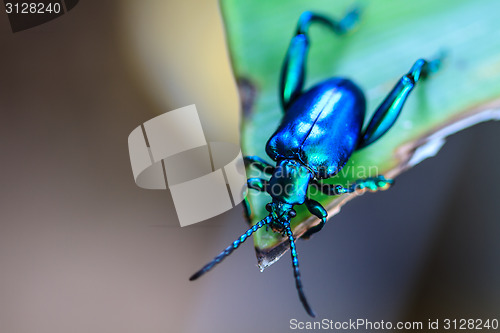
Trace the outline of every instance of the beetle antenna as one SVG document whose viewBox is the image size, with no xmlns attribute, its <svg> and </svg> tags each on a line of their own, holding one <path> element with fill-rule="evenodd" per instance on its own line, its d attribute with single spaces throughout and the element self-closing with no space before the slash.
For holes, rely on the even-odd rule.
<svg viewBox="0 0 500 333">
<path fill-rule="evenodd" d="M 217 256 L 213 260 L 207 264 L 201 269 L 190 277 L 189 280 L 192 281 L 197 279 L 204 274 L 210 270 L 228 256 L 236 249 L 250 236 L 256 231 L 265 225 L 269 224 L 271 222 L 271 218 L 272 217 L 268 216 L 250 228 L 229 246 L 225 249 Z"/>
<path fill-rule="evenodd" d="M 299 298 L 305 309 L 308 314 L 312 317 L 316 316 L 314 312 L 310 306 L 306 298 L 303 290 L 302 283 L 300 278 L 300 274 L 297 253 L 292 231 L 289 225 L 286 228 L 286 233 L 288 237 L 290 242 L 290 246 L 294 275 L 296 284 L 296 288 L 298 292 Z"/>
</svg>

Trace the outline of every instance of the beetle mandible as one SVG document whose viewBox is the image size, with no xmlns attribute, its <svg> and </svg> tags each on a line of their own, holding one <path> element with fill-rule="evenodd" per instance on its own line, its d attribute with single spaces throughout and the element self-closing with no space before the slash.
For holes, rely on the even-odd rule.
<svg viewBox="0 0 500 333">
<path fill-rule="evenodd" d="M 301 281 L 295 241 L 290 224 L 291 219 L 297 215 L 293 206 L 305 204 L 309 212 L 320 219 L 320 223 L 307 231 L 303 236 L 307 238 L 322 229 L 327 219 L 327 211 L 320 203 L 307 197 L 308 186 L 314 186 L 327 196 L 353 192 L 358 188 L 367 187 L 371 189 L 384 188 L 393 183 L 381 175 L 371 178 L 357 180 L 354 184 L 346 187 L 329 184 L 321 184 L 320 180 L 332 177 L 342 169 L 354 151 L 365 147 L 376 141 L 392 127 L 401 111 L 406 100 L 418 81 L 437 71 L 441 63 L 440 59 L 429 61 L 422 59 L 417 60 L 408 73 L 400 79 L 375 112 L 365 129 L 362 128 L 365 116 L 366 102 L 363 92 L 355 83 L 345 78 L 331 78 L 318 83 L 307 91 L 303 91 L 306 59 L 309 47 L 308 29 L 311 23 L 320 23 L 339 35 L 349 32 L 356 24 L 359 18 L 359 9 L 354 9 L 346 14 L 341 20 L 335 21 L 325 16 L 307 11 L 300 16 L 296 32 L 289 45 L 282 69 L 279 93 L 284 115 L 281 124 L 266 144 L 266 152 L 275 163 L 276 167 L 256 156 L 247 156 L 244 160 L 271 177 L 268 181 L 262 178 L 248 178 L 248 187 L 257 191 L 266 192 L 273 198 L 266 206 L 269 215 L 254 225 L 199 271 L 189 278 L 195 280 L 207 272 L 229 255 L 257 230 L 264 226 L 283 234 L 289 241 L 294 275 L 299 298 L 308 314 L 314 318 L 315 315 L 305 296 Z"/>
</svg>

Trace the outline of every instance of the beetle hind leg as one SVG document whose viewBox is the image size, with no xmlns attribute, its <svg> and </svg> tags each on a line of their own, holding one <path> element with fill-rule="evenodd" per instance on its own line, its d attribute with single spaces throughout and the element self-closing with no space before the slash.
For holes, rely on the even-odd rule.
<svg viewBox="0 0 500 333">
<path fill-rule="evenodd" d="M 337 21 L 321 15 L 307 11 L 301 15 L 297 25 L 296 33 L 290 42 L 282 69 L 280 81 L 280 99 L 283 110 L 286 111 L 290 105 L 300 94 L 303 88 L 305 77 L 305 67 L 309 46 L 308 29 L 311 24 L 315 22 L 323 24 L 335 33 L 341 35 L 348 32 L 354 28 L 359 20 L 360 8 L 355 8 L 346 14 L 342 19 Z"/>
<path fill-rule="evenodd" d="M 438 70 L 445 55 L 441 55 L 439 58 L 429 61 L 422 59 L 417 60 L 408 73 L 402 77 L 378 108 L 372 117 L 368 125 L 362 134 L 361 139 L 356 149 L 364 148 L 377 140 L 382 136 L 392 127 L 400 113 L 406 100 L 418 81 L 426 78 Z"/>
</svg>

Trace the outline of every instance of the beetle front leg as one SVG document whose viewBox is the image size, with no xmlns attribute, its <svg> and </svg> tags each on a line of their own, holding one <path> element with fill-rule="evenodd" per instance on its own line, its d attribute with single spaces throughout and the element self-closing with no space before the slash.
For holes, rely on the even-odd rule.
<svg viewBox="0 0 500 333">
<path fill-rule="evenodd" d="M 280 81 L 280 99 L 283 110 L 286 111 L 291 103 L 300 95 L 305 81 L 305 67 L 309 46 L 308 29 L 311 23 L 316 22 L 321 23 L 337 34 L 343 34 L 353 29 L 359 19 L 360 9 L 356 8 L 346 14 L 340 21 L 336 21 L 324 16 L 307 11 L 300 16 L 297 26 L 296 34 L 291 40 L 282 69 Z"/>
<path fill-rule="evenodd" d="M 328 184 L 324 184 L 314 183 L 311 185 L 315 186 L 321 190 L 321 192 L 327 195 L 338 195 L 355 192 L 357 190 L 362 190 L 367 189 L 371 191 L 384 190 L 394 183 L 394 181 L 390 179 L 385 179 L 384 175 L 379 175 L 379 176 L 356 180 L 355 182 L 347 187 L 344 187 L 340 185 Z"/>
<path fill-rule="evenodd" d="M 427 77 L 438 70 L 441 64 L 443 56 L 432 61 L 421 59 L 417 60 L 413 66 L 407 74 L 403 76 L 386 98 L 381 104 L 372 117 L 356 149 L 364 148 L 377 140 L 383 135 L 392 127 L 400 113 L 406 100 L 418 81 Z"/>
<path fill-rule="evenodd" d="M 256 190 L 260 192 L 264 192 L 267 190 L 268 182 L 267 180 L 260 178 L 250 178 L 247 180 L 247 184 L 248 188 Z M 247 197 L 245 197 L 243 201 L 244 201 L 244 208 L 245 214 L 247 218 L 251 216 L 252 212 L 251 207 L 248 201 Z"/>
<path fill-rule="evenodd" d="M 264 192 L 267 190 L 268 182 L 267 180 L 260 178 L 250 178 L 247 180 L 247 184 L 248 188 L 256 190 L 260 192 Z"/>
<path fill-rule="evenodd" d="M 326 222 L 328 214 L 324 207 L 317 201 L 307 198 L 305 202 L 306 206 L 311 213 L 312 214 L 316 216 L 321 220 L 319 224 L 315 226 L 310 228 L 307 232 L 303 234 L 302 238 L 306 239 L 310 238 L 310 236 L 318 232 L 322 229 Z"/>
<path fill-rule="evenodd" d="M 257 156 L 245 156 L 244 159 L 245 164 L 250 166 L 254 166 L 255 167 L 262 172 L 268 175 L 272 175 L 275 171 L 275 167 L 263 159 Z"/>
</svg>

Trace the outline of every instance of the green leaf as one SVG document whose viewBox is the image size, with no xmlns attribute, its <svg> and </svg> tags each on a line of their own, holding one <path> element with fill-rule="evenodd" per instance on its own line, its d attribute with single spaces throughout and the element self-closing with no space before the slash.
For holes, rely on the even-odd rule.
<svg viewBox="0 0 500 333">
<path fill-rule="evenodd" d="M 391 178 L 437 152 L 444 142 L 445 137 L 478 122 L 500 118 L 500 36 L 500 2 L 493 0 L 468 1 L 464 0 L 428 0 L 400 2 L 379 0 L 364 3 L 359 28 L 354 32 L 343 37 L 333 36 L 329 30 L 313 25 L 310 30 L 311 46 L 307 71 L 306 88 L 331 76 L 349 77 L 366 92 L 368 119 L 399 78 L 407 72 L 418 58 L 434 58 L 443 51 L 447 55 L 441 70 L 427 81 L 418 83 L 393 128 L 377 142 L 355 153 L 344 169 L 326 183 L 345 184 L 358 178 L 381 174 Z M 271 161 L 265 152 L 265 144 L 279 124 L 283 114 L 278 99 L 278 85 L 281 65 L 301 12 L 308 10 L 322 13 L 334 18 L 340 18 L 355 4 L 351 1 L 280 1 L 222 0 L 221 4 L 234 72 L 238 83 L 243 107 L 241 131 L 242 148 L 244 155 L 256 155 Z M 280 234 L 260 229 L 254 237 L 259 265 L 262 269 L 276 261 L 289 247 Z M 254 224 L 266 216 L 265 206 L 270 200 L 269 195 L 250 191 L 248 199 L 251 207 L 250 223 Z M 292 224 L 295 237 L 299 237 L 309 228 L 319 222 L 303 207 L 296 207 L 297 215 Z M 357 194 L 346 194 L 335 197 L 313 195 L 314 199 L 319 201 L 328 209 L 330 218 L 339 211 L 341 206 Z M 247 170 L 250 176 L 256 171 Z"/>
</svg>

